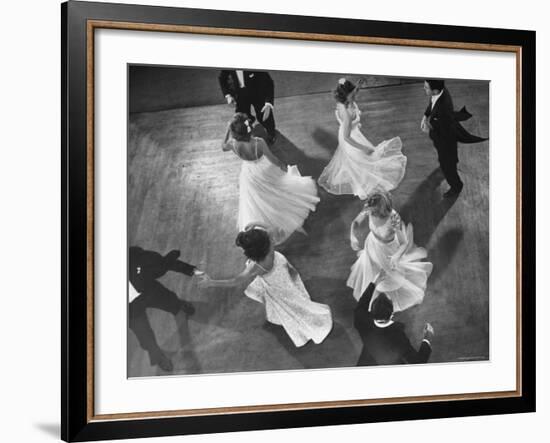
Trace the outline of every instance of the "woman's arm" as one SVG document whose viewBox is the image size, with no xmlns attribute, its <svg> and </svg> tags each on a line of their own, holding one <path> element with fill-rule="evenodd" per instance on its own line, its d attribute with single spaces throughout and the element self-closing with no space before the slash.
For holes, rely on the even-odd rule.
<svg viewBox="0 0 550 443">
<path fill-rule="evenodd" d="M 343 133 L 344 139 L 347 143 L 356 148 L 370 154 L 374 151 L 374 147 L 369 141 L 369 145 L 364 145 L 354 140 L 351 136 L 352 125 L 352 121 L 350 116 L 347 110 L 344 105 L 339 104 L 338 108 L 342 122 L 343 128 Z"/>
<path fill-rule="evenodd" d="M 405 234 L 403 227 L 403 223 L 398 213 L 394 211 L 394 212 L 391 216 L 391 224 L 393 228 L 399 244 L 400 245 L 398 249 L 390 259 L 390 265 L 393 269 L 395 267 L 408 247 L 408 240 Z"/>
<path fill-rule="evenodd" d="M 399 245 L 404 245 L 407 241 L 403 227 L 403 223 L 401 218 L 399 214 L 395 211 L 393 211 L 393 212 L 390 217 L 391 217 L 391 224 L 397 237 Z"/>
<path fill-rule="evenodd" d="M 355 99 L 362 87 L 365 83 L 365 79 L 364 78 L 360 78 L 354 90 L 348 95 L 348 99 L 350 102 L 355 101 Z"/>
<path fill-rule="evenodd" d="M 224 140 L 222 143 L 222 150 L 224 151 L 228 151 L 233 149 L 233 141 L 234 140 L 230 139 L 230 135 L 231 131 L 230 130 L 230 126 L 228 125 L 224 139 Z"/>
<path fill-rule="evenodd" d="M 225 287 L 248 286 L 252 281 L 259 273 L 256 269 L 258 268 L 253 264 L 246 267 L 241 273 L 236 276 L 229 279 L 223 279 L 217 280 L 211 279 L 208 275 L 204 275 L 201 280 L 198 284 L 200 288 L 219 287 Z"/>
<path fill-rule="evenodd" d="M 364 222 L 368 219 L 368 213 L 363 209 L 353 221 L 351 225 L 350 232 L 350 242 L 352 250 L 358 251 L 363 248 L 361 243 L 364 243 L 364 230 L 363 226 Z M 362 238 L 363 242 L 360 242 Z"/>
<path fill-rule="evenodd" d="M 287 165 L 280 160 L 272 153 L 267 144 L 263 139 L 258 139 L 262 141 L 259 144 L 261 150 L 268 160 L 276 166 L 278 167 L 285 172 L 287 171 Z"/>
</svg>

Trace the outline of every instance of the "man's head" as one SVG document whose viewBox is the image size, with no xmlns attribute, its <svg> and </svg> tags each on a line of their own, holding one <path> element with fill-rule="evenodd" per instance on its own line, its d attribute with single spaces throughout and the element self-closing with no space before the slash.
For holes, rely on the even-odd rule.
<svg viewBox="0 0 550 443">
<path fill-rule="evenodd" d="M 444 84 L 444 80 L 428 79 L 424 81 L 424 89 L 426 93 L 426 95 L 431 96 L 437 95 L 443 90 L 445 86 Z"/>
<path fill-rule="evenodd" d="M 382 190 L 376 190 L 368 194 L 364 202 L 364 209 L 368 211 L 376 217 L 383 218 L 387 218 L 391 214 L 393 206 L 392 198 L 389 192 Z"/>
<path fill-rule="evenodd" d="M 372 303 L 371 309 L 371 313 L 374 319 L 381 322 L 386 322 L 390 320 L 394 312 L 392 300 L 384 293 L 380 293 Z"/>
</svg>

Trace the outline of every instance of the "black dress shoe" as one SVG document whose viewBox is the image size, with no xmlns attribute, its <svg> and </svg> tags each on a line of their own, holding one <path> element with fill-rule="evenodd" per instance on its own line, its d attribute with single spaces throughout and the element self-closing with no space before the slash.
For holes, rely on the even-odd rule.
<svg viewBox="0 0 550 443">
<path fill-rule="evenodd" d="M 461 193 L 462 189 L 462 187 L 458 188 L 452 188 L 450 189 L 446 192 L 443 195 L 444 198 L 452 198 L 456 197 Z"/>
<path fill-rule="evenodd" d="M 195 313 L 195 309 L 193 305 L 189 302 L 185 300 L 180 300 L 180 310 L 182 311 L 189 316 L 193 315 Z"/>
</svg>

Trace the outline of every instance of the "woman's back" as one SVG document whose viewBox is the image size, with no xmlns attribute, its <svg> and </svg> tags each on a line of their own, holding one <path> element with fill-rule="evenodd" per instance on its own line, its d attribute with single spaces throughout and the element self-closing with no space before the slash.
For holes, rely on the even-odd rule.
<svg viewBox="0 0 550 443">
<path fill-rule="evenodd" d="M 259 159 L 263 156 L 263 153 L 258 145 L 258 137 L 254 137 L 249 141 L 240 141 L 232 140 L 232 149 L 235 154 L 241 159 L 245 161 L 255 161 Z"/>
</svg>

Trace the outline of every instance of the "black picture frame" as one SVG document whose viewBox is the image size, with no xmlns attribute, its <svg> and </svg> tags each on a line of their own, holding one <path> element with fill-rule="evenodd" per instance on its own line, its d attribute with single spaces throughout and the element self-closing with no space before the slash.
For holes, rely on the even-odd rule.
<svg viewBox="0 0 550 443">
<path fill-rule="evenodd" d="M 61 5 L 62 161 L 61 185 L 62 189 L 62 315 L 61 434 L 64 441 L 84 441 L 299 427 L 498 414 L 508 414 L 535 411 L 535 103 L 535 32 L 527 31 L 328 18 L 162 7 L 70 1 Z M 521 79 L 520 105 L 523 110 L 519 124 L 521 134 L 518 147 L 520 165 L 517 201 L 520 208 L 518 242 L 518 310 L 520 329 L 518 343 L 521 369 L 519 377 L 521 392 L 497 398 L 458 399 L 392 404 L 312 408 L 292 410 L 261 411 L 152 418 L 96 419 L 93 413 L 93 402 L 90 398 L 90 336 L 93 332 L 89 294 L 93 289 L 93 248 L 89 247 L 93 239 L 93 213 L 90 209 L 90 189 L 93 185 L 93 166 L 88 157 L 90 107 L 88 82 L 90 74 L 87 62 L 90 21 L 100 21 L 179 26 L 187 26 L 273 32 L 394 39 L 420 42 L 463 43 L 515 46 L 522 59 L 518 73 Z"/>
</svg>

